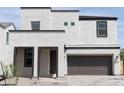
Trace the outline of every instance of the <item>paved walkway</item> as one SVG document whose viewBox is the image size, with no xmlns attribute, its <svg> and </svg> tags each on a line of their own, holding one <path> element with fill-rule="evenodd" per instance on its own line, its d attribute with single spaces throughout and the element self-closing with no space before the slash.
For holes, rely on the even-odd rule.
<svg viewBox="0 0 124 93">
<path fill-rule="evenodd" d="M 124 86 L 124 76 L 86 76 L 80 75 L 82 76 L 68 76 L 65 78 L 60 79 L 48 78 L 42 78 L 38 79 L 34 78 L 33 79 L 27 78 L 19 78 L 17 84 L 17 86 Z M 4 85 L 4 81 L 2 81 L 1 83 L 0 81 L 0 85 Z M 9 80 L 7 80 L 8 86 L 9 85 L 15 85 L 13 84 L 8 83 Z"/>
</svg>

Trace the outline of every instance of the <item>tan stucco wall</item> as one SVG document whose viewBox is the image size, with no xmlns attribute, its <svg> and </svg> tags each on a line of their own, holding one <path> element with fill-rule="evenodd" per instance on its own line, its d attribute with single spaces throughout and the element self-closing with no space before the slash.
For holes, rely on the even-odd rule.
<svg viewBox="0 0 124 93">
<path fill-rule="evenodd" d="M 31 77 L 32 73 L 31 75 L 32 71 L 31 67 L 24 67 L 24 48 L 20 48 L 18 49 L 17 50 L 17 56 L 16 54 L 17 58 L 17 62 L 16 60 L 17 64 L 16 62 L 17 66 L 17 76 L 30 77 Z"/>
<path fill-rule="evenodd" d="M 40 61 L 39 66 L 40 64 L 39 69 L 39 76 L 49 76 L 50 75 L 49 71 L 50 73 L 50 50 L 48 49 L 40 49 L 39 52 L 40 50 L 40 54 L 39 63 Z"/>
</svg>

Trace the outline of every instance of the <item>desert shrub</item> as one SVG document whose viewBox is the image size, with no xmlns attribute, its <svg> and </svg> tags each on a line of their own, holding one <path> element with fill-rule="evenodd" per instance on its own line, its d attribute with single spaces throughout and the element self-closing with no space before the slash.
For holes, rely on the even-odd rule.
<svg viewBox="0 0 124 93">
<path fill-rule="evenodd" d="M 16 73 L 16 67 L 14 65 L 10 64 L 9 65 L 5 65 L 4 67 L 5 73 L 4 73 L 8 78 L 15 77 Z"/>
</svg>

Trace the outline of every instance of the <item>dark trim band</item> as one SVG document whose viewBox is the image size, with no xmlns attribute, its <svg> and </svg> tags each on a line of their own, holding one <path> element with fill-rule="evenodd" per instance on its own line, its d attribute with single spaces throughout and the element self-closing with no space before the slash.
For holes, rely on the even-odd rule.
<svg viewBox="0 0 124 93">
<path fill-rule="evenodd" d="M 57 33 L 62 32 L 63 32 L 64 34 L 65 30 L 9 30 L 9 32 L 21 32 L 19 33 L 24 32 L 59 32 Z"/>
<path fill-rule="evenodd" d="M 51 10 L 51 12 L 79 12 L 79 10 Z"/>
<path fill-rule="evenodd" d="M 79 10 L 52 10 L 52 8 L 50 7 L 19 7 L 22 9 L 51 9 L 51 12 L 79 12 Z"/>
<path fill-rule="evenodd" d="M 120 47 L 65 47 L 65 49 L 120 49 Z"/>
<path fill-rule="evenodd" d="M 119 18 L 117 17 L 108 17 L 96 16 L 79 16 L 79 20 L 117 20 Z"/>
<path fill-rule="evenodd" d="M 21 9 L 51 9 L 51 7 L 21 7 Z"/>
</svg>

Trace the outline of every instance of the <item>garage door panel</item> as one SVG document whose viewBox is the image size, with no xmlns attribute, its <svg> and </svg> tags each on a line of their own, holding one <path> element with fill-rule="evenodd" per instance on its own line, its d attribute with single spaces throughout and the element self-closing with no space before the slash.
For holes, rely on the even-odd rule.
<svg viewBox="0 0 124 93">
<path fill-rule="evenodd" d="M 108 70 L 108 67 L 106 66 L 73 66 L 69 67 L 69 69 L 73 69 L 76 70 L 74 69 L 81 70 L 106 70 L 104 69 Z"/>
<path fill-rule="evenodd" d="M 72 71 L 74 72 L 69 74 L 69 75 L 108 75 L 106 71 L 100 70 L 102 71 L 95 70 L 97 71 L 93 71 L 89 70 L 87 74 L 87 71 L 82 71 L 84 72 L 78 71 Z M 105 73 L 106 73 L 107 74 L 105 74 Z"/>
<path fill-rule="evenodd" d="M 68 74 L 71 75 L 83 75 L 81 74 L 88 75 L 107 75 L 112 73 L 112 57 L 110 56 L 69 56 L 68 59 Z"/>
<path fill-rule="evenodd" d="M 68 73 L 74 72 L 71 74 L 76 74 L 80 75 L 83 74 L 90 75 L 97 74 L 95 75 L 100 74 L 105 74 L 106 72 L 106 76 L 108 72 L 108 68 L 105 66 L 99 66 L 101 67 L 97 66 L 92 67 L 91 65 L 91 67 L 85 66 L 72 66 L 74 67 L 70 67 L 68 68 L 70 72 Z M 76 69 L 76 70 L 75 71 L 75 69 Z M 105 71 L 105 69 L 106 69 L 106 70 Z M 82 70 L 83 70 L 83 71 L 82 72 Z"/>
</svg>

